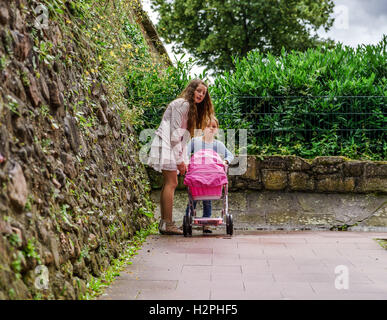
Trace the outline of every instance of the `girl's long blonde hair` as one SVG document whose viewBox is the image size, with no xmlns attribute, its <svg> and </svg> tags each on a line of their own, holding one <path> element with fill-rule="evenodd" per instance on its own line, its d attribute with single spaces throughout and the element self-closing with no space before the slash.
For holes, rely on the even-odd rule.
<svg viewBox="0 0 387 320">
<path fill-rule="evenodd" d="M 208 91 L 208 87 L 206 83 L 199 79 L 195 79 L 190 82 L 180 95 L 180 97 L 188 101 L 190 106 L 189 107 L 187 125 L 187 129 L 193 138 L 195 129 L 199 129 L 203 130 L 206 125 L 208 120 L 215 115 L 214 108 Z M 205 97 L 201 103 L 196 104 L 194 100 L 194 93 L 197 88 L 200 84 L 205 86 L 207 89 Z"/>
</svg>

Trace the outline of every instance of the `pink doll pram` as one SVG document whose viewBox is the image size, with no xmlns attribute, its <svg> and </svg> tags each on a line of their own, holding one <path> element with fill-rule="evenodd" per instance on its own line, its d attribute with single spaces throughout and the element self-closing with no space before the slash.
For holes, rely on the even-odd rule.
<svg viewBox="0 0 387 320">
<path fill-rule="evenodd" d="M 203 149 L 194 153 L 191 158 L 187 173 L 184 180 L 184 184 L 188 186 L 189 204 L 188 214 L 184 216 L 183 223 L 183 233 L 185 237 L 192 236 L 192 225 L 204 226 L 205 225 L 226 225 L 226 234 L 233 235 L 233 222 L 232 215 L 228 213 L 228 191 L 227 166 L 223 164 L 221 157 L 213 150 L 209 149 Z M 196 211 L 193 204 L 193 200 L 218 200 L 223 198 L 223 206 L 221 218 L 202 218 L 196 217 Z M 222 190 L 224 190 L 224 194 L 222 198 Z"/>
</svg>

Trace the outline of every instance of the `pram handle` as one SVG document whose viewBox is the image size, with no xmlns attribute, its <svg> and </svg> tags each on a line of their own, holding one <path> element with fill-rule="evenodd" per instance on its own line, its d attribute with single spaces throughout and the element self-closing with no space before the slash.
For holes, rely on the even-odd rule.
<svg viewBox="0 0 387 320">
<path fill-rule="evenodd" d="M 224 169 L 225 173 L 228 174 L 229 163 L 228 165 L 228 163 L 224 163 L 223 161 Z M 184 173 L 183 175 L 181 173 L 180 175 L 180 171 L 177 175 L 179 176 L 183 176 L 185 177 L 185 176 L 188 172 L 188 166 L 187 169 Z"/>
</svg>

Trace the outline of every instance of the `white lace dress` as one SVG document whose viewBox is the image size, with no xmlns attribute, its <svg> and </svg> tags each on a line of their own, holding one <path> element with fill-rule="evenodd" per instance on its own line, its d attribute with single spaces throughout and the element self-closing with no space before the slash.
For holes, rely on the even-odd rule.
<svg viewBox="0 0 387 320">
<path fill-rule="evenodd" d="M 148 158 L 146 163 L 157 171 L 161 172 L 162 170 L 177 171 L 177 164 L 188 161 L 186 153 L 186 147 L 187 143 L 190 139 L 190 135 L 187 130 L 187 124 L 189 105 L 188 101 L 182 98 L 179 98 L 172 101 L 167 107 L 163 115 L 162 120 L 156 132 L 151 144 Z"/>
</svg>

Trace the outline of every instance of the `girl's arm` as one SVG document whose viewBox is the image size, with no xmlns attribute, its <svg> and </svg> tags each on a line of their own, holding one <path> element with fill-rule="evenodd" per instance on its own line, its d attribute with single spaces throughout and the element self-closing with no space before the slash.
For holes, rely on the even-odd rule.
<svg viewBox="0 0 387 320">
<path fill-rule="evenodd" d="M 186 129 L 182 129 L 181 127 L 183 120 L 184 115 L 187 113 L 190 104 L 186 101 L 181 102 L 181 101 L 174 100 L 172 103 L 171 122 L 170 130 L 171 134 L 171 146 L 177 164 L 184 162 L 184 156 L 183 152 L 185 152 L 185 143 L 186 142 L 182 141 L 183 136 L 186 140 L 186 136 L 188 132 Z"/>
<path fill-rule="evenodd" d="M 221 141 L 217 140 L 216 139 L 217 145 L 218 153 L 222 154 L 224 158 L 224 160 L 228 162 L 229 165 L 233 160 L 234 158 L 233 154 L 226 148 L 226 147 Z"/>
</svg>

